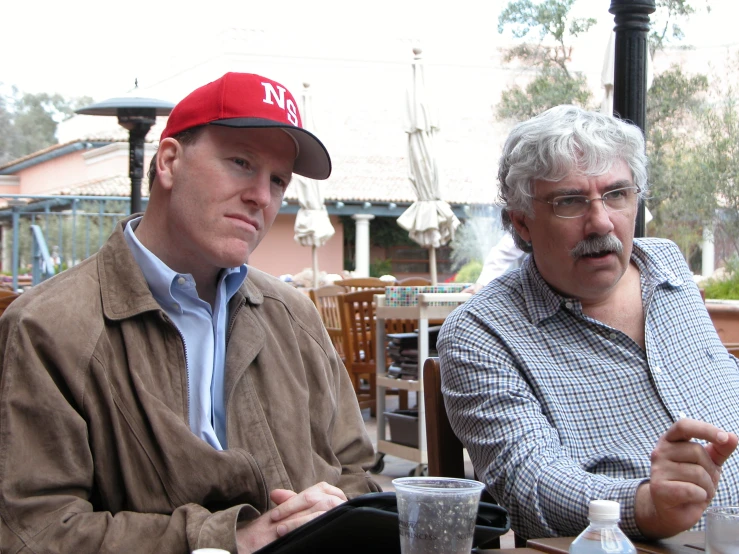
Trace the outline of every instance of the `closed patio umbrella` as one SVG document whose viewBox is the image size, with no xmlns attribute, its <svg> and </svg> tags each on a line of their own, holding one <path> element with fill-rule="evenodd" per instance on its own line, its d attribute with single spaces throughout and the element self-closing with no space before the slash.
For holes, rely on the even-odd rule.
<svg viewBox="0 0 739 554">
<path fill-rule="evenodd" d="M 313 288 L 319 287 L 318 273 L 318 259 L 317 248 L 323 245 L 334 235 L 335 231 L 332 225 L 318 184 L 315 180 L 295 174 L 292 181 L 297 190 L 299 204 L 300 208 L 297 213 L 294 228 L 294 240 L 303 246 L 311 246 L 312 252 Z M 304 83 L 302 115 L 305 128 L 313 132 L 314 128 L 312 122 L 312 110 L 310 104 L 309 83 Z"/>
<path fill-rule="evenodd" d="M 613 98 L 614 76 L 615 40 L 615 32 L 610 31 L 609 39 L 604 58 L 603 68 L 601 74 L 601 83 L 604 89 L 603 97 L 600 112 L 608 115 L 613 115 Z"/>
<path fill-rule="evenodd" d="M 421 49 L 414 48 L 413 78 L 407 92 L 406 132 L 408 137 L 409 178 L 416 194 L 417 199 L 397 220 L 398 224 L 409 232 L 410 238 L 420 245 L 429 249 L 429 262 L 432 284 L 437 285 L 436 249 L 446 244 L 453 239 L 455 230 L 460 223 L 447 202 L 440 199 L 439 173 L 434 148 L 434 137 L 439 128 L 436 116 L 426 97 L 423 65 L 421 61 Z"/>
</svg>

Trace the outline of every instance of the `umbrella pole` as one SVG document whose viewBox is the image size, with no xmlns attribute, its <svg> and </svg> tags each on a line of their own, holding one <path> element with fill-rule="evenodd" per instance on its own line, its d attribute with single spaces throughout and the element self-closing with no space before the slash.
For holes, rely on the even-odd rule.
<svg viewBox="0 0 739 554">
<path fill-rule="evenodd" d="M 318 258 L 317 249 L 316 245 L 312 245 L 312 254 L 313 276 L 313 288 L 318 288 L 319 284 L 318 267 Z"/>
<path fill-rule="evenodd" d="M 433 286 L 436 286 L 438 283 L 437 277 L 436 258 L 436 251 L 434 247 L 430 247 L 429 250 L 429 264 L 431 280 Z"/>
</svg>

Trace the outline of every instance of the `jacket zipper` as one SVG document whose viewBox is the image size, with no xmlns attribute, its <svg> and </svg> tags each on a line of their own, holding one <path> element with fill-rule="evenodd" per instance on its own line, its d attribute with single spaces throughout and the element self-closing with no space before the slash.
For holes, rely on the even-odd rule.
<svg viewBox="0 0 739 554">
<path fill-rule="evenodd" d="M 226 346 L 228 344 L 233 327 L 237 315 L 240 310 L 246 303 L 246 299 L 244 299 L 236 306 L 230 318 L 227 332 L 226 337 Z M 225 364 L 225 358 L 224 361 Z M 225 366 L 224 369 L 225 372 Z"/>
<path fill-rule="evenodd" d="M 225 341 L 226 350 L 224 353 L 224 383 L 225 381 L 226 364 L 227 354 L 227 346 L 230 338 L 237 314 L 245 303 L 246 303 L 246 299 L 244 299 L 236 306 L 233 312 L 230 317 Z M 227 431 L 228 427 L 227 420 L 228 422 L 228 413 L 224 405 L 224 409 L 226 420 L 226 435 L 228 435 Z M 224 390 L 224 403 L 227 403 L 227 399 Z M 265 488 L 266 486 L 266 480 L 265 482 Z"/>
<path fill-rule="evenodd" d="M 190 403 L 190 393 L 189 370 L 189 361 L 188 357 L 186 341 L 184 336 L 179 329 L 171 320 L 166 313 L 163 312 L 163 316 L 168 323 L 176 330 L 181 339 L 183 347 L 186 367 L 185 366 L 186 372 L 186 420 L 189 428 L 190 425 L 189 419 Z"/>
</svg>

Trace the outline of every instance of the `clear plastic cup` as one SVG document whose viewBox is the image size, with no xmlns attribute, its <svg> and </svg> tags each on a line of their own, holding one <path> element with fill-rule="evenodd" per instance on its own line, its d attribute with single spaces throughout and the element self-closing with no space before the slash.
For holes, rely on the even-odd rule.
<svg viewBox="0 0 739 554">
<path fill-rule="evenodd" d="M 399 521 L 401 550 L 402 554 L 470 554 L 481 492 L 485 486 L 480 482 L 466 479 L 433 477 L 406 477 L 392 480 L 396 491 Z"/>
<path fill-rule="evenodd" d="M 711 507 L 707 509 L 706 514 L 705 549 L 707 554 L 739 554 L 739 506 L 731 506 L 727 507 Z"/>
</svg>

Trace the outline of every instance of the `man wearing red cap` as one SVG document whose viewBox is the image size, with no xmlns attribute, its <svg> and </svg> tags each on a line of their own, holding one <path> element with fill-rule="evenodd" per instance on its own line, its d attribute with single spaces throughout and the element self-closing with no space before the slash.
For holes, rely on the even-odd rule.
<svg viewBox="0 0 739 554">
<path fill-rule="evenodd" d="M 172 111 L 150 170 L 151 196 L 146 212 L 123 220 L 96 256 L 21 295 L 0 320 L 0 551 L 119 552 L 184 552 L 207 547 L 250 553 L 350 497 L 380 489 L 364 472 L 374 456 L 348 377 L 312 304 L 303 294 L 244 263 L 273 224 L 292 173 L 325 180 L 332 169 L 324 144 L 302 127 L 295 99 L 282 85 L 259 75 L 230 73 L 188 95 Z"/>
</svg>

